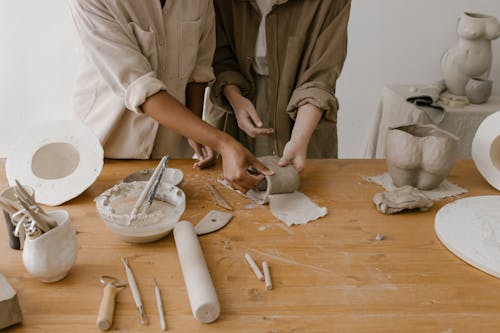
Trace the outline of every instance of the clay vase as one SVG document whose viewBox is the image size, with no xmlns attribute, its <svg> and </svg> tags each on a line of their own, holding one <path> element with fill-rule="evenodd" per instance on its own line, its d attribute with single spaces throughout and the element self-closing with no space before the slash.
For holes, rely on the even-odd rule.
<svg viewBox="0 0 500 333">
<path fill-rule="evenodd" d="M 460 16 L 457 29 L 458 39 L 456 43 L 444 53 L 441 62 L 441 66 L 444 78 L 449 92 L 455 95 L 461 96 L 465 96 L 465 87 L 471 78 L 488 78 L 492 63 L 492 52 L 491 41 L 500 37 L 500 24 L 496 18 L 488 15 L 473 13 L 465 13 Z"/>
<path fill-rule="evenodd" d="M 439 186 L 441 182 L 445 179 L 451 170 L 457 158 L 459 138 L 452 134 L 433 125 L 410 124 L 394 128 L 390 128 L 386 137 L 386 162 L 390 176 L 397 187 L 408 185 L 424 190 L 430 190 Z"/>
<path fill-rule="evenodd" d="M 78 247 L 76 237 L 76 233 L 71 221 L 68 211 L 61 210 L 57 211 L 47 212 L 57 221 L 58 225 L 35 239 L 26 238 L 23 253 L 23 262 L 25 267 L 29 273 L 43 282 L 50 283 L 58 281 L 64 278 L 69 272 L 76 260 Z"/>
<path fill-rule="evenodd" d="M 472 78 L 467 84 L 465 89 L 467 97 L 470 103 L 475 104 L 482 104 L 487 102 L 491 95 L 493 83 L 491 80 L 485 80 L 478 78 Z"/>
</svg>

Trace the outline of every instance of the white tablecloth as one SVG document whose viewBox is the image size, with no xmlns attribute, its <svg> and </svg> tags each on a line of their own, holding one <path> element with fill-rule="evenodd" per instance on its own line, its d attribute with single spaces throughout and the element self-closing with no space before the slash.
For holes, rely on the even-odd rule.
<svg viewBox="0 0 500 333">
<path fill-rule="evenodd" d="M 388 86 L 383 88 L 381 101 L 378 109 L 364 153 L 364 158 L 385 158 L 385 138 L 388 128 L 406 124 L 414 123 L 427 124 L 432 122 L 425 112 L 413 104 L 406 101 L 407 98 L 415 94 L 415 92 L 410 91 L 410 87 L 423 87 L 416 85 L 400 85 L 396 86 Z M 500 96 L 492 96 L 487 103 L 479 105 L 469 105 L 462 108 L 451 108 L 444 106 L 445 115 L 443 120 L 437 125 L 441 128 L 454 134 L 460 138 L 459 149 L 459 159 L 466 159 L 471 158 L 471 146 L 476 130 L 484 119 L 489 115 L 500 110 Z"/>
</svg>

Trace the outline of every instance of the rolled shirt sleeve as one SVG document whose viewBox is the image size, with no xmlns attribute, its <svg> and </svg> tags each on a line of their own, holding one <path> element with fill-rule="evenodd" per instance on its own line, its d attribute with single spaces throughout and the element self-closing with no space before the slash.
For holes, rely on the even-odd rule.
<svg viewBox="0 0 500 333">
<path fill-rule="evenodd" d="M 336 120 L 337 112 L 339 105 L 335 93 L 336 82 L 341 73 L 347 52 L 347 29 L 350 11 L 351 0 L 346 0 L 341 10 L 332 10 L 321 32 L 318 37 L 315 48 L 310 57 L 308 69 L 301 74 L 296 88 L 293 92 L 286 109 L 292 119 L 296 118 L 298 108 L 303 105 L 307 104 L 311 104 L 325 111 L 324 118 L 331 120 Z"/>
<path fill-rule="evenodd" d="M 167 90 L 165 84 L 158 78 L 146 56 L 142 52 L 132 31 L 120 25 L 100 1 L 92 0 L 70 0 L 70 6 L 77 31 L 86 55 L 95 66 L 106 83 L 116 95 L 122 98 L 127 109 L 138 113 L 142 113 L 140 106 L 151 96 L 162 90 Z"/>
</svg>

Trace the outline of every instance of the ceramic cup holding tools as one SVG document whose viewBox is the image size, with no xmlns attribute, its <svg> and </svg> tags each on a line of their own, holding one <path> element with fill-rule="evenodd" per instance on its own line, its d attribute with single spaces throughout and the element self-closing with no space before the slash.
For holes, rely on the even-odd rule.
<svg viewBox="0 0 500 333">
<path fill-rule="evenodd" d="M 43 282 L 49 283 L 56 282 L 64 278 L 70 271 L 76 260 L 78 247 L 75 230 L 73 226 L 68 212 L 63 210 L 49 212 L 48 214 L 57 221 L 57 226 L 35 238 L 26 237 L 23 253 L 23 262 L 25 267 L 29 273 Z"/>
</svg>

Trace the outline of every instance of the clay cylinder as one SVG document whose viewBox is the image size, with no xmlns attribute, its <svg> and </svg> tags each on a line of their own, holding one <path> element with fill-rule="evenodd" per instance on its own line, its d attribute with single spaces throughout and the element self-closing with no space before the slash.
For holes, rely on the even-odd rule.
<svg viewBox="0 0 500 333">
<path fill-rule="evenodd" d="M 174 228 L 174 236 L 178 255 L 193 315 L 198 320 L 203 323 L 210 323 L 216 320 L 220 313 L 220 306 L 210 274 L 208 270 L 198 238 L 193 225 L 187 221 L 180 221 Z"/>
<path fill-rule="evenodd" d="M 270 176 L 266 176 L 265 180 L 260 183 L 257 188 L 261 191 L 265 191 L 267 196 L 268 195 L 286 193 L 291 193 L 298 189 L 300 185 L 300 177 L 298 173 L 292 165 L 289 165 L 285 167 L 278 166 L 279 156 L 264 156 L 257 159 L 271 170 L 274 171 L 274 175 Z"/>
</svg>

